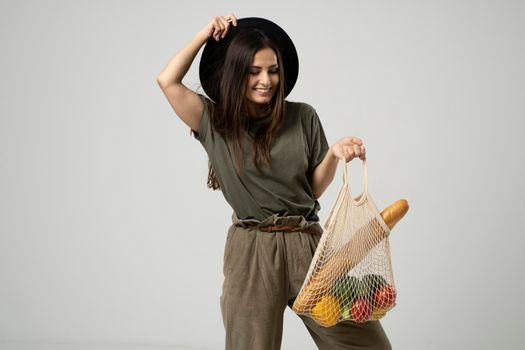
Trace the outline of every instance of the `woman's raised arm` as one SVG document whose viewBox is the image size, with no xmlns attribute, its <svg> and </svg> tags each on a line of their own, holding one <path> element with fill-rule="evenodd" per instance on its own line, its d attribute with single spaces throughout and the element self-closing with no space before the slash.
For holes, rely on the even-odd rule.
<svg viewBox="0 0 525 350">
<path fill-rule="evenodd" d="M 182 49 L 173 57 L 159 74 L 156 79 L 159 86 L 165 95 L 176 114 L 191 128 L 197 132 L 204 107 L 199 95 L 182 84 L 182 79 L 186 74 L 199 50 L 207 41 L 211 35 L 217 40 L 227 34 L 230 23 L 237 24 L 237 18 L 232 14 L 227 16 L 215 17 Z"/>
</svg>

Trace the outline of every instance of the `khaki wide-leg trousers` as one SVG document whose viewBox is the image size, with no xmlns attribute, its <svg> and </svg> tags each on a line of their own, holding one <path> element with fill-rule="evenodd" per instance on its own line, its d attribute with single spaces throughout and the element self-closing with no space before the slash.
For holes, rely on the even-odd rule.
<svg viewBox="0 0 525 350">
<path fill-rule="evenodd" d="M 284 311 L 287 306 L 291 307 L 303 283 L 323 231 L 319 223 L 309 223 L 302 216 L 270 217 L 259 225 L 292 225 L 319 230 L 319 234 L 305 233 L 301 231 L 293 232 L 265 232 L 250 226 L 250 219 L 240 220 L 233 213 L 232 218 L 233 223 L 228 230 L 224 254 L 224 280 L 222 294 L 220 298 L 222 316 L 226 334 L 226 350 L 280 350 L 282 336 Z M 379 321 L 371 321 L 361 324 L 350 321 L 344 321 L 328 328 L 317 325 L 310 317 L 299 316 L 319 349 L 324 350 L 351 349 L 391 349 L 390 343 Z"/>
</svg>

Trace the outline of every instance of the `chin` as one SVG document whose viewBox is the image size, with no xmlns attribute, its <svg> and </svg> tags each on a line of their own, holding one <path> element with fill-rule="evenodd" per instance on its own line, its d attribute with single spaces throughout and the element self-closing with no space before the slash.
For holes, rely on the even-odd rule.
<svg viewBox="0 0 525 350">
<path fill-rule="evenodd" d="M 273 95 L 267 96 L 268 97 L 255 95 L 252 94 L 251 99 L 250 97 L 251 102 L 261 104 L 266 104 L 272 101 Z"/>
<path fill-rule="evenodd" d="M 270 98 L 266 98 L 260 99 L 262 98 L 256 98 L 258 99 L 253 99 L 252 102 L 259 104 L 266 104 L 270 103 L 272 99 Z"/>
</svg>

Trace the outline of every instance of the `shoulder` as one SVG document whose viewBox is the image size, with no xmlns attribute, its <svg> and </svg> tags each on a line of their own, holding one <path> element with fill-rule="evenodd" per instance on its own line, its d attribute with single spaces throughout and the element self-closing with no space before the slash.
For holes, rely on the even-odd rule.
<svg viewBox="0 0 525 350">
<path fill-rule="evenodd" d="M 317 115 L 315 108 L 311 105 L 309 103 L 296 101 L 291 101 L 285 100 L 285 111 L 288 113 L 292 113 L 298 115 L 300 115 L 302 119 L 311 120 L 311 119 L 316 117 Z"/>
<path fill-rule="evenodd" d="M 298 126 L 302 132 L 309 140 L 316 136 L 321 128 L 321 122 L 317 113 L 315 109 L 311 104 L 304 102 L 293 101 L 289 101 L 285 100 L 285 118 L 290 125 L 294 125 L 296 129 Z"/>
</svg>

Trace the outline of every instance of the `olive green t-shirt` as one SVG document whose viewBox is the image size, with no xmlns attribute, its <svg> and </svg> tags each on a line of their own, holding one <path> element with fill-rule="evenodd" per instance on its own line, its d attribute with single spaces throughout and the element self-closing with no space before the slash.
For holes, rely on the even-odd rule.
<svg viewBox="0 0 525 350">
<path fill-rule="evenodd" d="M 193 135 L 203 146 L 207 153 L 224 197 L 233 209 L 239 219 L 254 219 L 261 221 L 273 215 L 282 216 L 301 215 L 308 221 L 319 221 L 317 213 L 320 209 L 320 204 L 314 197 L 309 180 L 315 168 L 323 159 L 329 148 L 320 120 L 314 108 L 306 103 L 285 101 L 283 123 L 277 133 L 270 151 L 271 169 L 263 162 L 260 173 L 252 161 L 252 136 L 248 132 L 243 140 L 244 166 L 238 176 L 235 167 L 235 154 L 218 132 L 214 132 L 213 140 L 210 116 L 214 103 L 203 95 L 199 94 L 205 106 L 200 122 L 198 131 L 193 130 Z M 255 128 L 264 119 L 256 120 L 252 123 Z"/>
</svg>

